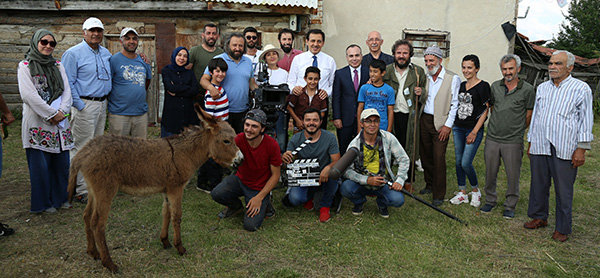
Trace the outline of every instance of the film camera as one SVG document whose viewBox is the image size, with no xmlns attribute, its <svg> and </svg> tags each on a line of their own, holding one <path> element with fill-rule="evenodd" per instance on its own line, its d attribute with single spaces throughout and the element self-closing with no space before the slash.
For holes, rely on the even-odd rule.
<svg viewBox="0 0 600 278">
<path fill-rule="evenodd" d="M 285 119 L 288 119 L 288 114 L 286 108 L 287 99 L 286 99 L 290 92 L 289 88 L 287 84 L 271 85 L 269 82 L 269 77 L 266 64 L 262 62 L 257 65 L 259 69 L 257 79 L 257 83 L 260 83 L 259 87 L 250 93 L 249 98 L 249 105 L 250 109 L 260 109 L 264 111 L 267 116 L 267 120 L 266 133 L 273 135 L 275 131 L 275 124 L 280 116 L 286 117 L 282 120 L 286 123 Z M 287 135 L 287 123 L 284 128 Z"/>
</svg>

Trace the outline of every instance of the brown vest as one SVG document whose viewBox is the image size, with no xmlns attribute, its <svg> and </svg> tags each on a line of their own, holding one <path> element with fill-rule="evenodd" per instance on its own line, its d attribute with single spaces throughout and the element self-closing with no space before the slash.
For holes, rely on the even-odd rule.
<svg viewBox="0 0 600 278">
<path fill-rule="evenodd" d="M 436 130 L 440 130 L 445 123 L 448 117 L 449 112 L 451 107 L 452 93 L 452 80 L 454 75 L 456 74 L 446 69 L 445 72 L 442 83 L 437 94 L 436 95 L 434 101 L 434 125 Z M 426 87 L 429 88 L 429 83 Z"/>
</svg>

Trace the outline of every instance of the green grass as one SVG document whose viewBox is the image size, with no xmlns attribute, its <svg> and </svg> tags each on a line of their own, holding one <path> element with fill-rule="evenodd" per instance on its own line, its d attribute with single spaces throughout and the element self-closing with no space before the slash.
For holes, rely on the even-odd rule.
<svg viewBox="0 0 600 278">
<path fill-rule="evenodd" d="M 500 171 L 498 186 L 500 207 L 485 215 L 479 214 L 479 210 L 466 204 L 456 206 L 446 203 L 441 207 L 470 224 L 465 226 L 407 197 L 403 208 L 390 208 L 390 219 L 383 219 L 378 215 L 374 199 L 370 198 L 365 207 L 365 212 L 360 218 L 351 214 L 352 203 L 344 199 L 341 214 L 334 214 L 328 223 L 319 223 L 317 214 L 301 208 L 284 208 L 280 202 L 284 189 L 274 190 L 276 217 L 265 220 L 262 230 L 254 233 L 243 231 L 241 216 L 218 221 L 216 215 L 222 208 L 207 195 L 195 189 L 195 179 L 185 188 L 183 204 L 182 240 L 189 253 L 180 257 L 174 249 L 163 250 L 159 240 L 162 197 L 158 195 L 147 198 L 133 197 L 121 194 L 114 200 L 107 228 L 107 241 L 113 259 L 120 268 L 124 277 L 594 277 L 600 276 L 600 231 L 600 204 L 598 143 L 594 142 L 592 151 L 587 153 L 586 164 L 580 169 L 575 188 L 573 219 L 573 233 L 567 243 L 557 243 L 550 239 L 554 226 L 554 194 L 551 190 L 549 227 L 536 230 L 526 230 L 521 225 L 529 219 L 526 215 L 529 190 L 529 160 L 524 156 L 521 178 L 521 195 L 514 220 L 502 219 L 505 184 L 504 171 Z M 86 241 L 82 218 L 83 206 L 75 203 L 73 209 L 61 211 L 54 215 L 32 215 L 28 213 L 30 188 L 25 152 L 21 147 L 18 122 L 10 127 L 11 137 L 4 141 L 4 170 L 0 185 L 0 220 L 16 229 L 16 235 L 0 239 L 0 277 L 107 277 L 114 276 L 85 253 Z M 456 190 L 453 142 L 449 143 L 447 156 L 448 174 L 448 199 Z M 480 181 L 484 181 L 483 144 L 474 160 Z M 422 174 L 418 173 L 416 189 L 423 188 Z M 600 135 L 597 124 L 594 133 L 597 139 Z M 421 196 L 430 202 L 431 196 Z M 151 129 L 154 137 L 157 129 Z"/>
</svg>

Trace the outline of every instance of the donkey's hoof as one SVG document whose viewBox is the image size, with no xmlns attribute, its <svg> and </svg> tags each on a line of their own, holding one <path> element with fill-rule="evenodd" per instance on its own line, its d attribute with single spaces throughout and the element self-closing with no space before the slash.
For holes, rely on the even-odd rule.
<svg viewBox="0 0 600 278">
<path fill-rule="evenodd" d="M 119 273 L 119 269 L 115 264 L 111 262 L 112 263 L 103 264 L 105 268 L 107 268 L 110 272 L 115 273 Z"/>
<path fill-rule="evenodd" d="M 163 245 L 164 250 L 165 249 L 168 249 L 172 247 L 171 243 L 167 240 L 169 239 L 165 240 L 161 240 Z"/>
<path fill-rule="evenodd" d="M 181 245 L 176 247 L 178 251 L 178 252 L 180 255 L 184 255 L 187 252 L 185 248 Z"/>
<path fill-rule="evenodd" d="M 86 252 L 95 260 L 100 260 L 100 255 L 97 250 L 94 250 Z"/>
</svg>

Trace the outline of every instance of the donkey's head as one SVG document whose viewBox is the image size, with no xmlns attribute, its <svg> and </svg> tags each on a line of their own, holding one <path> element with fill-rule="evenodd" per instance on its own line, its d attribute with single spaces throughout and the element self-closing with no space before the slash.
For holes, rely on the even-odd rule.
<svg viewBox="0 0 600 278">
<path fill-rule="evenodd" d="M 217 120 L 211 115 L 205 112 L 197 102 L 195 108 L 197 114 L 200 120 L 201 124 L 206 130 L 204 134 L 207 138 L 206 142 L 209 144 L 205 146 L 208 150 L 208 157 L 212 159 L 223 167 L 228 167 L 232 164 L 237 152 L 240 152 L 235 143 L 235 137 L 236 135 L 232 127 L 226 122 L 221 120 Z"/>
</svg>

